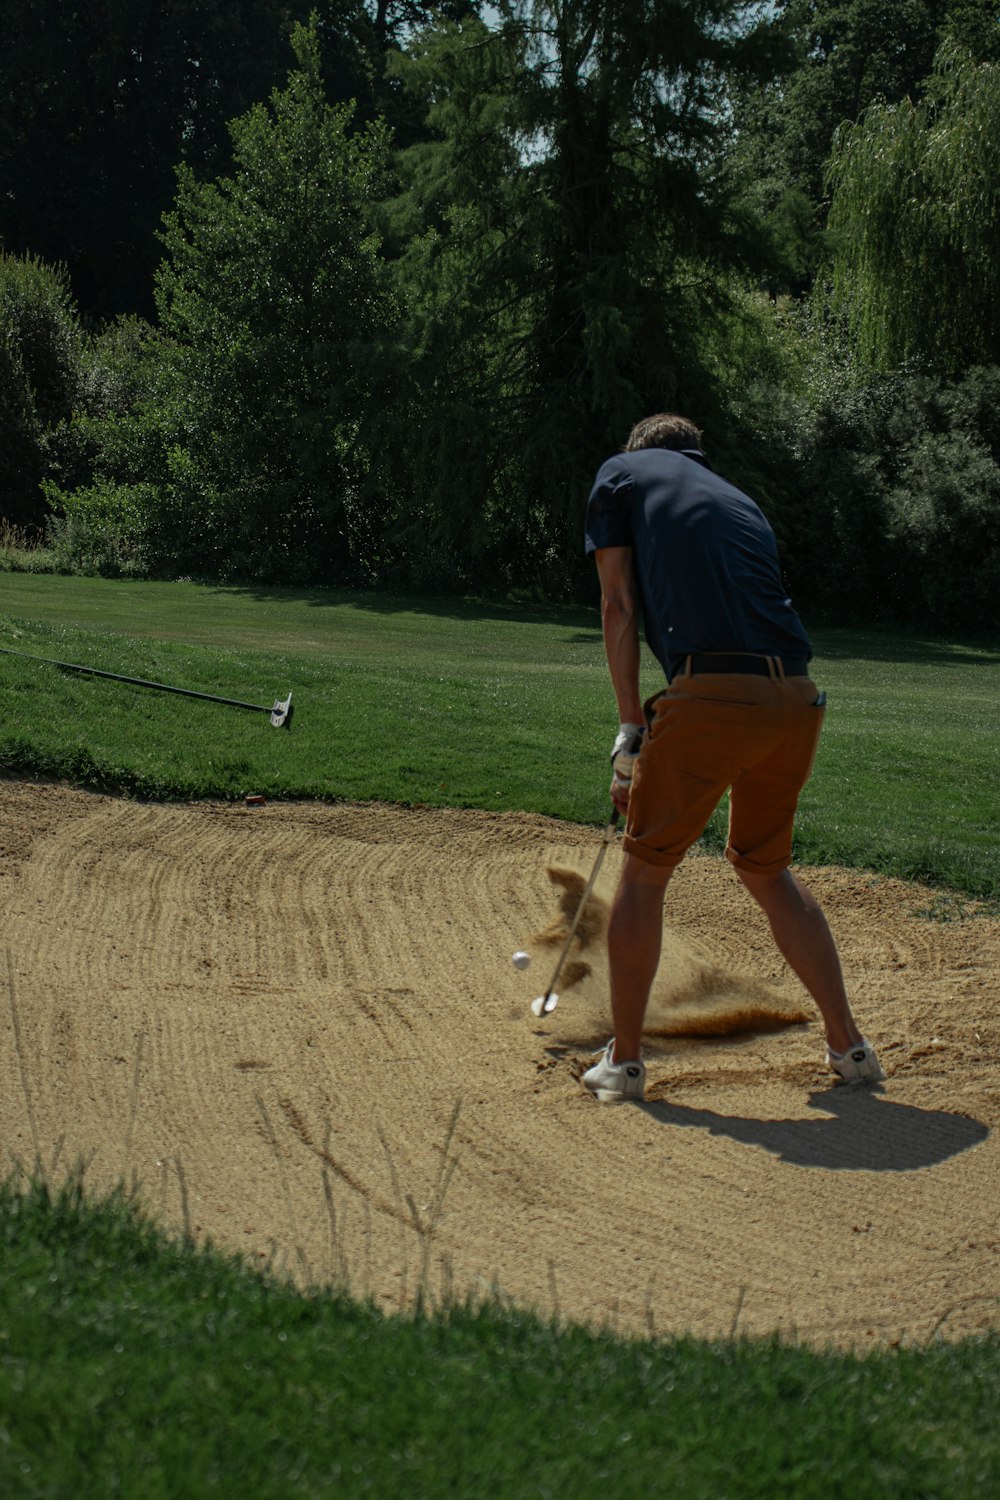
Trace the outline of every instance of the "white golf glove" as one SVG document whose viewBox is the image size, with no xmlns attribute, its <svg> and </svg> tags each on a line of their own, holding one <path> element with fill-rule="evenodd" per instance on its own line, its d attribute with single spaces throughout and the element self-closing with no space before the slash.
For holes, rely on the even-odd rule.
<svg viewBox="0 0 1000 1500">
<path fill-rule="evenodd" d="M 643 738 L 646 732 L 645 727 L 632 723 L 622 723 L 612 749 L 611 760 L 615 781 L 623 790 L 630 787 L 635 764 L 641 749 Z"/>
</svg>

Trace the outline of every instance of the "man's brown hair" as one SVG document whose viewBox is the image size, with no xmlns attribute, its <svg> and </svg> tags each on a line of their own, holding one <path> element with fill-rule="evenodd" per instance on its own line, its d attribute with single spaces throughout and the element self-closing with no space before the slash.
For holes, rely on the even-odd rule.
<svg viewBox="0 0 1000 1500">
<path fill-rule="evenodd" d="M 644 419 L 635 425 L 628 438 L 624 451 L 629 452 L 650 448 L 660 448 L 676 450 L 694 449 L 700 451 L 702 434 L 693 422 L 677 414 L 661 413 Z"/>
</svg>

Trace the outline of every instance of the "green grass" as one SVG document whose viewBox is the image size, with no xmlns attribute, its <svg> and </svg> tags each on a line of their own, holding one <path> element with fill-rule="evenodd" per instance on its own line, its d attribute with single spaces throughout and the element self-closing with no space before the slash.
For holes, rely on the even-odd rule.
<svg viewBox="0 0 1000 1500">
<path fill-rule="evenodd" d="M 320 797 L 535 811 L 583 823 L 603 822 L 607 805 L 607 754 L 617 723 L 595 611 L 514 607 L 331 591 L 247 590 L 179 583 L 135 583 L 0 573 L 0 646 L 266 705 L 292 691 L 296 713 L 291 734 L 272 730 L 265 716 L 73 674 L 0 654 L 0 679 L 11 707 L 0 730 L 0 770 L 65 777 L 96 787 L 153 797 Z M 870 631 L 816 631 L 814 672 L 831 702 L 815 775 L 802 797 L 795 856 L 804 863 L 835 862 L 921 880 L 996 902 L 1000 894 L 995 845 L 1000 717 L 1000 650 Z M 724 811 L 705 835 L 709 847 L 722 847 Z M 661 684 L 657 665 L 647 660 L 643 682 L 651 693 Z"/>
<path fill-rule="evenodd" d="M 488 1495 L 495 1497 L 668 1494 L 686 1500 L 789 1496 L 789 1500 L 971 1500 L 1000 1491 L 1000 1341 L 993 1337 L 848 1356 L 773 1342 L 618 1341 L 491 1304 L 394 1319 L 325 1290 L 308 1297 L 232 1258 L 163 1237 L 124 1195 L 91 1202 L 77 1177 L 58 1190 L 13 1178 L 0 1186 L 0 1487 L 3 1497 L 255 1497 Z M 293 731 L 271 730 L 266 716 L 93 679 L 1 654 L 0 767 L 151 797 L 319 796 L 535 810 L 583 822 L 604 821 L 613 712 L 596 614 L 319 592 L 253 591 L 0 573 L 0 646 L 268 705 L 293 690 Z M 798 855 L 926 878 L 954 890 L 993 898 L 1000 651 L 886 634 L 818 631 L 816 673 L 832 704 L 817 769 L 803 799 Z"/>
<path fill-rule="evenodd" d="M 57 1193 L 10 1179 L 0 1190 L 0 1492 L 6 1497 L 202 1497 L 360 1497 L 669 1495 L 681 1500 L 823 1500 L 908 1500 L 982 1500 L 1000 1485 L 1000 1340 L 878 1352 L 862 1359 L 771 1342 L 621 1341 L 497 1306 L 457 1307 L 442 1315 L 392 1318 L 326 1291 L 304 1297 L 267 1275 L 252 1274 L 233 1258 L 163 1240 L 121 1195 L 90 1203 L 75 1180 Z"/>
<path fill-rule="evenodd" d="M 0 655 L 0 675 L 24 710 L 0 732 L 0 766 L 73 776 L 95 785 L 159 797 L 234 796 L 256 790 L 273 796 L 338 798 L 533 810 L 582 821 L 601 819 L 606 803 L 606 756 L 615 727 L 613 699 L 592 690 L 602 671 L 595 617 L 554 612 L 529 618 L 466 606 L 337 593 L 248 593 L 189 585 L 109 584 L 94 580 L 4 577 L 0 646 L 265 704 L 292 691 L 296 711 L 292 734 L 275 733 L 262 716 L 58 671 Z"/>
<path fill-rule="evenodd" d="M 1000 893 L 996 859 L 996 813 L 1000 800 L 1000 650 L 877 632 L 815 631 L 815 676 L 828 693 L 829 708 L 815 774 L 804 793 L 797 833 L 799 855 L 810 862 L 833 862 L 866 867 L 995 899 Z"/>
</svg>

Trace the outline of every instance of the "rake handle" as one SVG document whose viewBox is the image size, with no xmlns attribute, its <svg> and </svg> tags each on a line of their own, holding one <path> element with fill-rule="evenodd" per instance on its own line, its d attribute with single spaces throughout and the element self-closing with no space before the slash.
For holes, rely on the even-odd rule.
<svg viewBox="0 0 1000 1500">
<path fill-rule="evenodd" d="M 13 655 L 44 664 L 52 665 L 63 670 L 72 671 L 87 675 L 211 702 L 272 714 L 283 708 L 288 712 L 287 704 L 269 706 L 254 704 L 140 678 L 118 674 L 84 665 L 74 664 L 35 655 L 9 648 L 0 647 L 0 653 Z"/>
</svg>

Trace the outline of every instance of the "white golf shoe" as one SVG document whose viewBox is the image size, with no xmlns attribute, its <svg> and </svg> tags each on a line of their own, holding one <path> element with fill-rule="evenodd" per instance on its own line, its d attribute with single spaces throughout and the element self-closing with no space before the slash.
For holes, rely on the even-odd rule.
<svg viewBox="0 0 1000 1500">
<path fill-rule="evenodd" d="M 873 1046 L 866 1040 L 862 1038 L 858 1045 L 840 1054 L 827 1047 L 826 1058 L 828 1066 L 846 1082 L 868 1081 L 873 1082 L 883 1080 L 885 1075 Z"/>
<path fill-rule="evenodd" d="M 617 1103 L 643 1099 L 645 1086 L 645 1068 L 640 1059 L 617 1063 L 612 1061 L 614 1043 L 613 1038 L 600 1053 L 598 1062 L 582 1074 L 581 1081 L 584 1087 L 593 1093 L 601 1103 Z"/>
</svg>

